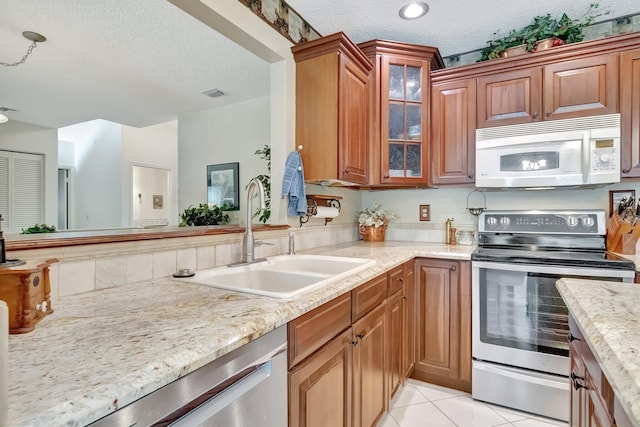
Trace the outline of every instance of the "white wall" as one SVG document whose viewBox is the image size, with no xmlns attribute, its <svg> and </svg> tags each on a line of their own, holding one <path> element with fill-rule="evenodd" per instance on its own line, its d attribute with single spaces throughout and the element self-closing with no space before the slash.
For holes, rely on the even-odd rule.
<svg viewBox="0 0 640 427">
<path fill-rule="evenodd" d="M 229 212 L 232 223 L 246 223 L 246 192 L 245 187 L 252 178 L 267 171 L 266 162 L 253 153 L 270 143 L 270 98 L 260 98 L 227 106 L 180 116 L 178 120 L 178 169 L 180 188 L 178 196 L 178 209 L 180 213 L 190 205 L 197 206 L 201 203 L 207 203 L 207 165 L 224 163 L 239 162 L 239 195 L 240 211 Z M 272 198 L 279 195 L 272 193 Z M 272 181 L 278 177 L 273 176 Z"/>
<path fill-rule="evenodd" d="M 122 204 L 121 189 L 122 175 L 121 164 L 122 148 L 121 125 L 103 120 L 96 120 L 78 125 L 78 128 L 84 128 L 88 132 L 79 134 L 76 138 L 64 138 L 75 143 L 76 177 L 75 186 L 76 193 L 75 213 L 75 228 L 102 228 L 121 227 L 121 214 Z"/>
<path fill-rule="evenodd" d="M 58 137 L 56 129 L 48 128 L 15 121 L 9 121 L 0 125 L 0 149 L 4 150 L 24 152 L 44 155 L 44 192 L 45 196 L 44 203 L 45 208 L 43 221 L 49 225 L 57 225 L 57 182 L 58 152 L 57 143 Z"/>
<path fill-rule="evenodd" d="M 132 165 L 145 166 L 169 170 L 169 194 L 164 198 L 163 203 L 165 207 L 163 215 L 166 215 L 170 225 L 177 225 L 179 222 L 177 202 L 178 198 L 178 131 L 167 124 L 160 124 L 143 128 L 136 128 L 128 126 L 122 126 L 122 181 L 121 185 L 122 205 L 122 226 L 132 225 L 132 191 L 131 187 L 132 179 L 131 175 Z M 160 215 L 155 209 L 154 214 Z"/>
<path fill-rule="evenodd" d="M 469 207 L 482 207 L 482 196 L 478 193 L 469 194 L 475 189 L 471 187 L 459 187 L 443 187 L 436 189 L 379 191 L 363 192 L 362 199 L 362 207 L 369 207 L 378 202 L 383 208 L 398 213 L 399 219 L 388 228 L 389 235 L 411 240 L 412 234 L 406 230 L 432 229 L 436 230 L 432 238 L 427 237 L 415 240 L 444 241 L 444 224 L 447 218 L 454 218 L 453 226 L 459 229 L 476 229 L 478 219 L 467 211 L 467 197 L 469 196 Z M 640 196 L 640 180 L 626 181 L 600 188 L 578 189 L 533 190 L 491 191 L 485 192 L 487 208 L 493 210 L 516 209 L 604 209 L 608 218 L 609 204 L 609 190 L 636 190 L 636 197 Z M 431 222 L 420 222 L 418 216 L 420 204 L 431 204 Z M 403 229 L 407 232 L 401 235 L 398 231 Z"/>
</svg>

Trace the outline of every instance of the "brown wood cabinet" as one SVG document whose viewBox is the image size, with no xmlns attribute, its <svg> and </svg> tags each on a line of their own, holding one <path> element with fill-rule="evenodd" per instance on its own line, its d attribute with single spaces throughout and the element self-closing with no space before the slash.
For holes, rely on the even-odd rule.
<svg viewBox="0 0 640 427">
<path fill-rule="evenodd" d="M 369 116 L 370 100 L 369 75 L 372 65 L 369 61 L 344 33 L 337 33 L 292 47 L 292 51 L 296 62 L 296 144 L 303 145 L 302 156 L 306 181 L 317 182 L 336 180 L 359 184 L 367 184 L 369 180 Z"/>
<path fill-rule="evenodd" d="M 437 48 L 383 40 L 373 40 L 357 45 L 374 65 L 371 75 L 371 97 L 372 101 L 371 134 L 371 185 L 410 186 L 427 186 L 430 182 L 429 172 L 430 158 L 430 70 L 443 68 L 443 63 Z"/>
<path fill-rule="evenodd" d="M 312 356 L 289 372 L 289 425 L 303 427 L 324 427 L 329 425 L 334 426 L 350 427 L 352 419 L 352 369 L 351 365 L 353 348 L 352 341 L 352 330 L 350 328 L 324 346 Z"/>
<path fill-rule="evenodd" d="M 430 259 L 417 259 L 415 267 L 418 290 L 417 295 L 417 356 L 412 377 L 421 380 L 470 392 L 471 387 L 471 304 L 470 261 Z"/>
<path fill-rule="evenodd" d="M 439 83 L 432 86 L 432 117 L 431 121 L 432 137 L 432 181 L 433 185 L 450 184 L 460 184 L 473 183 L 475 179 L 475 141 L 476 119 L 476 78 L 470 78 L 456 81 Z"/>
<path fill-rule="evenodd" d="M 393 269 L 388 272 L 389 284 L 389 295 L 387 305 L 387 323 L 386 362 L 385 367 L 387 374 L 387 400 L 390 400 L 405 382 L 413 368 L 415 358 L 413 354 L 415 350 L 414 325 L 415 321 L 413 305 L 415 304 L 414 293 L 415 286 L 412 260 L 404 264 Z"/>
<path fill-rule="evenodd" d="M 367 427 L 374 426 L 385 410 L 387 403 L 385 391 L 385 373 L 384 369 L 385 353 L 385 320 L 386 300 L 352 325 L 354 342 L 353 355 L 353 427 Z"/>
<path fill-rule="evenodd" d="M 613 53 L 547 64 L 543 66 L 503 72 L 478 77 L 477 116 L 477 124 L 478 128 L 524 123 L 542 120 L 550 120 L 615 113 L 619 111 L 618 100 L 618 54 Z"/>
<path fill-rule="evenodd" d="M 571 389 L 570 427 L 621 426 L 632 426 L 631 422 L 617 400 L 612 388 L 604 374 L 587 342 L 572 316 L 570 316 L 569 323 L 570 329 Z"/>
<path fill-rule="evenodd" d="M 621 177 L 640 177 L 640 49 L 635 49 L 630 51 L 621 53 L 620 58 L 620 89 L 621 111 Z"/>
<path fill-rule="evenodd" d="M 288 329 L 289 359 L 289 426 L 373 426 L 387 407 L 387 373 L 385 364 L 387 360 L 387 300 L 389 275 L 385 273 L 365 283 L 353 290 L 289 322 Z"/>
</svg>

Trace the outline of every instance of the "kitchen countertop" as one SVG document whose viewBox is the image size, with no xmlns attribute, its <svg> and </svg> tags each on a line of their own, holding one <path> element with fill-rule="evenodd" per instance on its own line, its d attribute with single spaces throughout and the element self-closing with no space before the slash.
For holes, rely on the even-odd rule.
<svg viewBox="0 0 640 427">
<path fill-rule="evenodd" d="M 558 280 L 557 287 L 579 326 L 619 401 L 636 427 L 640 427 L 640 285 L 628 283 L 608 282 L 593 280 L 565 279 Z"/>
<path fill-rule="evenodd" d="M 431 243 L 386 242 L 382 243 L 351 242 L 346 244 L 309 250 L 304 253 L 376 259 L 377 263 L 369 269 L 290 299 L 278 299 L 228 291 L 166 278 L 115 287 L 72 296 L 56 298 L 53 302 L 54 313 L 42 320 L 33 332 L 21 335 L 11 335 L 9 339 L 9 410 L 7 426 L 81 426 L 86 425 L 200 367 L 384 272 L 415 257 L 424 257 L 469 260 L 475 246 L 450 245 Z"/>
</svg>

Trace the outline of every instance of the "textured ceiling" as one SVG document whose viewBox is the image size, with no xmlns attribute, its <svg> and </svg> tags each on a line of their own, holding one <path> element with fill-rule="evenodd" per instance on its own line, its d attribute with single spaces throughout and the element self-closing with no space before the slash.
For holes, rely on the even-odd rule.
<svg viewBox="0 0 640 427">
<path fill-rule="evenodd" d="M 400 41 L 438 47 L 442 56 L 446 56 L 483 48 L 488 40 L 494 38 L 493 33 L 499 30 L 505 34 L 511 29 L 523 27 L 531 22 L 534 16 L 550 13 L 553 17 L 560 17 L 564 11 L 570 18 L 580 18 L 588 9 L 593 0 L 539 0 L 535 1 L 515 0 L 424 0 L 430 7 L 428 14 L 418 20 L 408 21 L 400 18 L 397 11 L 410 0 L 287 0 L 287 3 L 306 19 L 320 34 L 326 35 L 343 30 L 354 42 L 358 43 L 374 39 L 382 39 Z M 636 0 L 601 0 L 599 10 L 610 9 L 610 15 L 596 19 L 598 21 L 640 12 L 640 2 Z"/>
<path fill-rule="evenodd" d="M 269 95 L 269 64 L 230 41 L 165 0 L 0 0 L 0 62 L 13 62 L 21 58 L 30 43 L 20 35 L 25 29 L 42 33 L 49 39 L 37 47 L 24 65 L 13 68 L 0 67 L 0 106 L 19 110 L 6 113 L 10 119 L 54 128 L 99 118 L 139 127 L 174 120 L 178 115 Z M 533 16 L 548 13 L 559 16 L 564 10 L 572 17 L 579 17 L 587 10 L 592 0 L 539 0 L 535 2 L 510 0 L 430 0 L 430 13 L 417 21 L 400 20 L 397 13 L 406 0 L 286 0 L 322 35 L 343 31 L 357 43 L 376 38 L 437 46 L 443 56 L 482 48 L 496 30 L 506 31 L 528 24 Z M 608 7 L 612 13 L 606 19 L 640 12 L 639 0 L 601 0 L 601 8 Z M 221 89 L 230 95 L 215 99 L 205 97 L 201 92 L 213 88 Z"/>
<path fill-rule="evenodd" d="M 0 0 L 0 62 L 14 62 L 22 57 L 30 43 L 20 34 L 27 29 L 46 35 L 47 41 L 38 46 L 24 64 L 17 67 L 0 67 L 0 105 L 18 110 L 5 113 L 10 119 L 55 128 L 98 118 L 140 127 L 172 120 L 181 114 L 215 107 L 225 104 L 269 95 L 269 64 L 245 50 L 165 0 Z M 201 92 L 217 87 L 230 95 L 214 99 L 203 96 Z"/>
</svg>

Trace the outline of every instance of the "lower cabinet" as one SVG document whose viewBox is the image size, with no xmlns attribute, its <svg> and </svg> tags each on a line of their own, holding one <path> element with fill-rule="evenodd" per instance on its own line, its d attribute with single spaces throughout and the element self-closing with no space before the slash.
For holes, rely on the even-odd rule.
<svg viewBox="0 0 640 427">
<path fill-rule="evenodd" d="M 471 296 L 470 262 L 435 259 L 416 259 L 415 269 L 418 289 L 416 294 L 417 340 L 416 359 L 412 377 L 424 381 L 469 392 L 471 391 Z"/>
<path fill-rule="evenodd" d="M 569 338 L 570 346 L 571 371 L 570 375 L 571 383 L 571 394 L 570 427 L 628 426 L 632 425 L 624 410 L 622 410 L 608 381 L 604 375 L 593 353 L 574 320 L 570 316 L 570 334 Z"/>
<path fill-rule="evenodd" d="M 350 292 L 311 311 L 289 323 L 289 425 L 302 427 L 319 426 L 373 427 L 387 407 L 385 360 L 386 348 L 386 315 L 388 284 L 387 273 L 362 285 Z"/>
<path fill-rule="evenodd" d="M 289 425 L 302 427 L 351 426 L 352 404 L 351 398 L 352 382 L 352 371 L 351 367 L 352 351 L 352 332 L 349 328 L 289 373 Z"/>
</svg>

